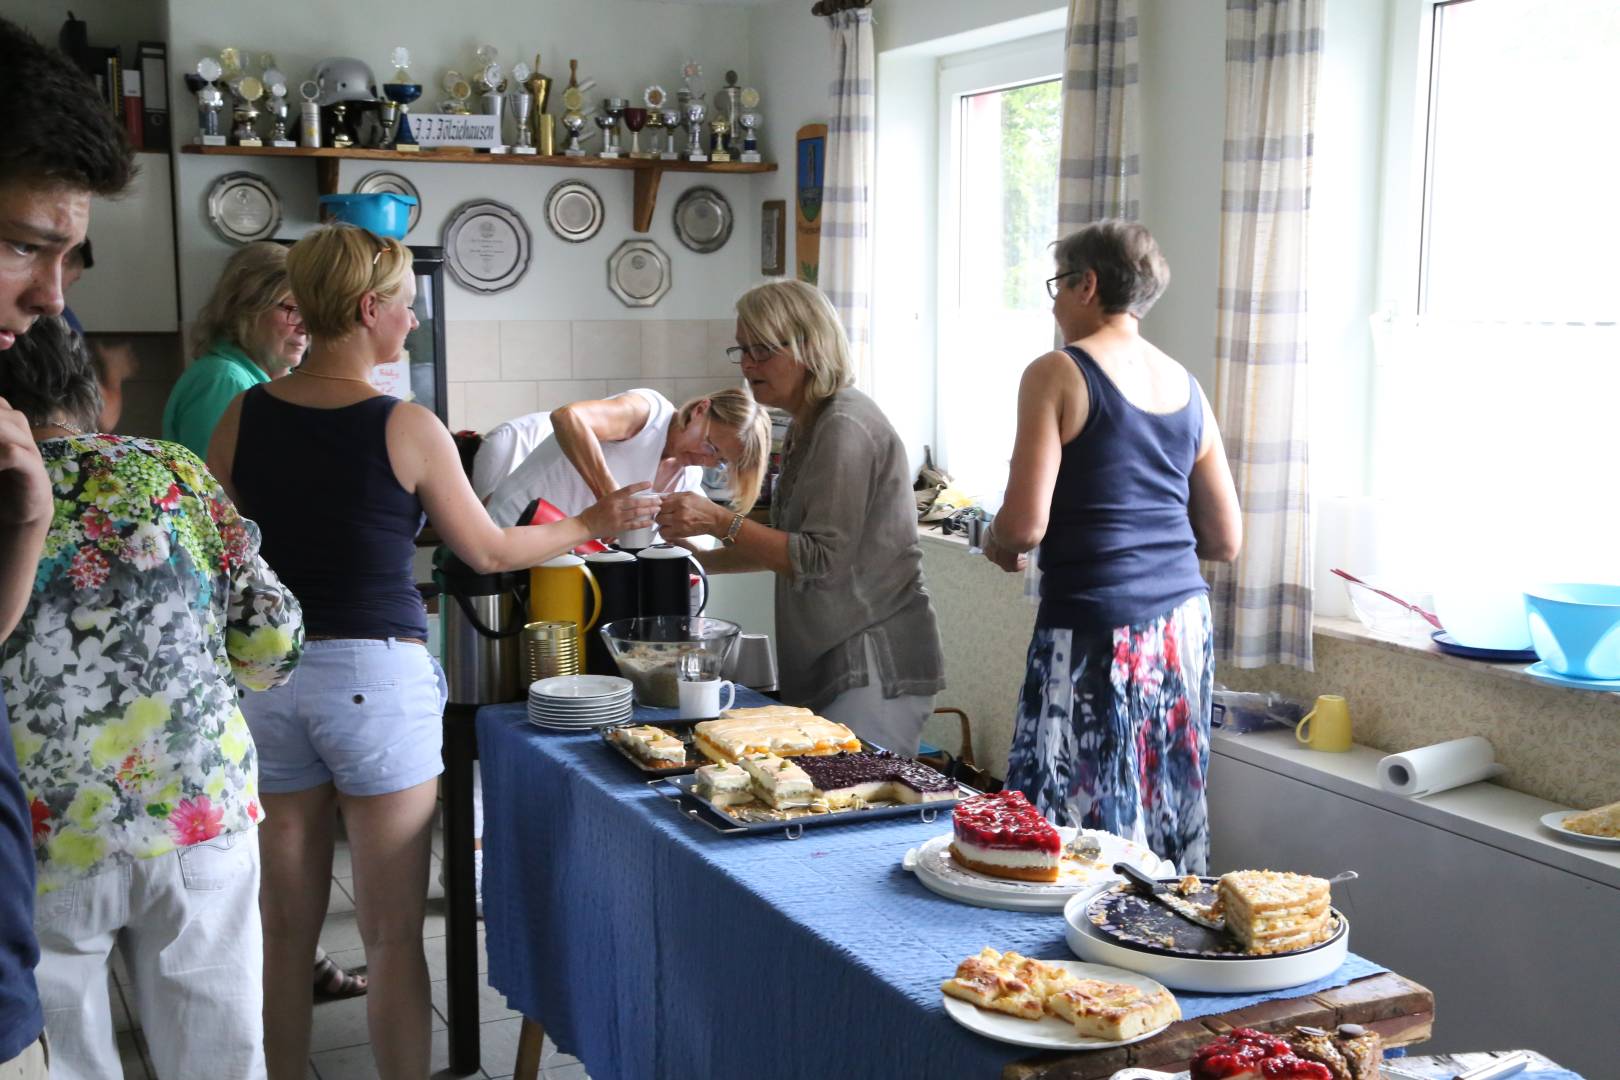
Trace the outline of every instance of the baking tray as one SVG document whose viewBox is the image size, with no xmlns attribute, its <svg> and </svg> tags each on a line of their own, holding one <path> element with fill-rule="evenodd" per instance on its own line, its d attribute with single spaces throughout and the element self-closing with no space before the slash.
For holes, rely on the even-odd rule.
<svg viewBox="0 0 1620 1080">
<path fill-rule="evenodd" d="M 779 820 L 748 822 L 740 821 L 694 792 L 695 775 L 662 777 L 647 782 L 662 797 L 676 806 L 683 815 L 724 835 L 758 835 L 780 833 L 788 839 L 798 839 L 805 827 L 859 823 L 873 820 L 912 817 L 924 822 L 937 821 L 940 811 L 952 809 L 960 800 L 980 793 L 975 789 L 959 783 L 957 797 L 923 804 L 897 804 L 799 816 L 786 821 Z M 677 794 L 671 795 L 662 789 L 666 786 L 676 788 Z"/>
<path fill-rule="evenodd" d="M 687 759 L 684 765 L 663 767 L 648 765 L 622 744 L 609 737 L 611 731 L 602 731 L 602 737 L 609 747 L 639 772 L 649 777 L 665 777 L 692 773 L 695 769 L 711 762 L 693 744 L 693 729 L 700 720 L 694 719 L 653 721 L 642 724 L 631 723 L 623 726 L 653 726 L 669 732 L 681 740 L 686 747 Z"/>
</svg>

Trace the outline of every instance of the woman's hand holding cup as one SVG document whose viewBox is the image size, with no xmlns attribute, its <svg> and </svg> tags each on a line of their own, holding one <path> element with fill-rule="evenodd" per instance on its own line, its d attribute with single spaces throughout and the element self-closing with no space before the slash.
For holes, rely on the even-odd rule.
<svg viewBox="0 0 1620 1080">
<path fill-rule="evenodd" d="M 661 535 L 670 540 L 700 535 L 723 535 L 733 519 L 731 511 L 696 492 L 678 492 L 665 497 L 657 519 Z"/>
<path fill-rule="evenodd" d="M 651 526 L 660 508 L 662 497 L 650 489 L 650 483 L 639 482 L 618 489 L 580 513 L 579 517 L 594 538 L 611 537 Z"/>
</svg>

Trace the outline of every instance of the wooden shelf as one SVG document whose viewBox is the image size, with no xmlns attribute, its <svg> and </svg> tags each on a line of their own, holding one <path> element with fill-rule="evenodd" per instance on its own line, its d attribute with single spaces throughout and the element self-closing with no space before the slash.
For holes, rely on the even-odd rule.
<svg viewBox="0 0 1620 1080">
<path fill-rule="evenodd" d="M 663 161 L 656 159 L 606 159 L 590 156 L 492 154 L 468 148 L 442 147 L 413 152 L 360 148 L 291 148 L 183 145 L 180 152 L 208 156 L 253 156 L 315 159 L 319 195 L 337 193 L 340 160 L 354 160 L 486 165 L 537 166 L 554 168 L 628 170 L 634 173 L 634 230 L 645 233 L 650 228 L 662 175 L 667 172 L 722 174 L 777 172 L 777 163 Z"/>
</svg>

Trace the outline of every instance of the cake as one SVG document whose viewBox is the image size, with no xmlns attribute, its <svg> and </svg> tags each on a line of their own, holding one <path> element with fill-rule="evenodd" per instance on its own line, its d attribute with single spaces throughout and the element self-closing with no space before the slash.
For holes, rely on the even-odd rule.
<svg viewBox="0 0 1620 1080">
<path fill-rule="evenodd" d="M 974 796 L 959 803 L 953 813 L 954 835 L 950 853 L 957 862 L 968 869 L 991 876 L 1024 881 L 1053 882 L 1058 879 L 1062 853 L 1062 841 L 1057 829 L 1016 789 Z"/>
<path fill-rule="evenodd" d="M 1064 969 L 1009 951 L 1004 954 L 987 946 L 979 954 L 967 958 L 959 964 L 954 977 L 941 984 L 944 993 L 984 1008 L 1029 1020 L 1040 1020 L 1046 1013 L 1046 1000 L 1050 994 L 1073 982 L 1073 978 Z"/>
<path fill-rule="evenodd" d="M 815 794 L 814 787 L 808 774 L 795 763 L 771 754 L 750 754 L 738 762 L 748 775 L 753 792 L 759 800 L 776 809 L 810 806 Z"/>
<path fill-rule="evenodd" d="M 694 744 L 706 757 L 718 762 L 737 761 L 750 754 L 767 753 L 783 756 L 828 755 L 862 750 L 860 741 L 848 727 L 815 715 L 807 710 L 784 707 L 764 707 L 759 709 L 729 710 L 718 719 L 700 722 L 694 728 Z"/>
<path fill-rule="evenodd" d="M 1297 1027 L 1287 1038 L 1295 1055 L 1326 1067 L 1333 1080 L 1381 1080 L 1382 1044 L 1378 1034 L 1357 1024 L 1339 1025 L 1335 1033 L 1312 1027 Z"/>
<path fill-rule="evenodd" d="M 642 725 L 617 729 L 608 736 L 627 749 L 642 762 L 657 767 L 676 767 L 686 765 L 686 746 L 679 738 L 667 730 L 649 725 Z"/>
<path fill-rule="evenodd" d="M 796 762 L 809 776 L 817 792 L 826 799 L 830 809 L 837 810 L 861 806 L 876 802 L 914 804 L 955 798 L 959 790 L 955 782 L 927 765 L 886 751 L 802 757 Z"/>
<path fill-rule="evenodd" d="M 1225 874 L 1218 880 L 1216 891 L 1227 929 L 1247 952 L 1258 955 L 1272 954 L 1305 948 L 1329 939 L 1338 926 L 1331 909 L 1330 885 L 1324 878 L 1266 870 L 1246 870 Z"/>
<path fill-rule="evenodd" d="M 1131 984 L 1113 983 L 1095 979 L 1075 979 L 1069 985 L 1049 995 L 1046 1003 L 1048 1011 L 1070 1022 L 1078 1036 L 1116 1041 L 1132 1039 L 1164 1027 L 1180 1018 L 1180 1009 L 1173 995 L 1163 987 L 1149 992 Z"/>
<path fill-rule="evenodd" d="M 1620 801 L 1596 808 L 1572 814 L 1564 818 L 1562 823 L 1565 830 L 1593 836 L 1615 838 L 1620 838 Z"/>
<path fill-rule="evenodd" d="M 699 767 L 696 771 L 694 789 L 699 796 L 707 799 L 717 807 L 722 807 L 754 801 L 748 772 L 740 766 L 730 763 L 717 763 Z"/>
<path fill-rule="evenodd" d="M 1327 1066 L 1297 1056 L 1285 1039 L 1246 1028 L 1239 1028 L 1222 1035 L 1200 1048 L 1189 1065 L 1189 1080 L 1334 1080 Z"/>
</svg>

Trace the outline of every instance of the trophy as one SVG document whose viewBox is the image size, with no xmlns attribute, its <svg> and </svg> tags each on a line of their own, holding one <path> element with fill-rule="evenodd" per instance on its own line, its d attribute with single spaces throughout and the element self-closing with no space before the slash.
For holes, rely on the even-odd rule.
<svg viewBox="0 0 1620 1080">
<path fill-rule="evenodd" d="M 307 80 L 300 85 L 301 104 L 300 145 L 306 148 L 318 148 L 322 145 L 320 107 L 317 100 L 319 96 L 319 84 L 314 80 Z"/>
<path fill-rule="evenodd" d="M 731 128 L 729 122 L 723 117 L 715 117 L 708 123 L 711 131 L 710 150 L 710 160 L 717 162 L 728 162 L 732 159 L 727 147 L 729 142 Z"/>
<path fill-rule="evenodd" d="M 390 57 L 395 67 L 393 81 L 383 85 L 382 90 L 387 102 L 382 106 L 383 122 L 385 130 L 385 145 L 398 151 L 415 152 L 420 150 L 408 122 L 408 105 L 421 97 L 424 87 L 412 80 L 408 68 L 411 59 L 406 47 L 396 47 Z"/>
<path fill-rule="evenodd" d="M 439 105 L 442 113 L 454 115 L 468 115 L 470 111 L 466 103 L 472 92 L 470 84 L 460 72 L 454 69 L 445 71 L 441 84 L 443 90 L 449 97 Z"/>
<path fill-rule="evenodd" d="M 531 98 L 535 140 L 540 154 L 549 156 L 555 153 L 554 119 L 547 111 L 551 83 L 551 79 L 540 72 L 540 55 L 536 53 L 533 74 L 521 81 Z"/>
<path fill-rule="evenodd" d="M 220 112 L 224 104 L 224 94 L 214 82 L 221 76 L 221 65 L 213 59 L 205 57 L 197 63 L 195 74 L 189 72 L 185 76 L 186 87 L 197 97 L 199 130 L 196 140 L 197 144 L 205 146 L 226 146 L 225 134 L 221 129 Z"/>
<path fill-rule="evenodd" d="M 256 129 L 256 123 L 259 113 L 255 103 L 263 96 L 264 89 L 260 80 L 250 75 L 243 75 L 235 82 L 232 89 L 236 102 L 233 108 L 234 125 L 231 136 L 237 146 L 258 147 L 263 145 Z"/>
<path fill-rule="evenodd" d="M 511 82 L 515 87 L 506 94 L 506 104 L 512 118 L 516 140 L 511 149 L 514 154 L 533 155 L 537 152 L 533 142 L 530 120 L 533 99 L 525 84 L 530 74 L 527 65 L 520 62 L 513 66 Z"/>
<path fill-rule="evenodd" d="M 476 63 L 471 87 L 479 96 L 481 114 L 501 117 L 503 110 L 503 97 L 507 84 L 497 59 L 498 51 L 493 45 L 481 45 L 475 52 Z M 490 152 L 504 152 L 505 147 L 496 147 Z M 498 123 L 496 131 L 501 131 Z"/>
<path fill-rule="evenodd" d="M 707 109 L 701 101 L 691 101 L 686 105 L 684 124 L 688 133 L 688 147 L 684 159 L 690 162 L 705 162 L 710 159 L 704 152 L 704 125 Z"/>
<path fill-rule="evenodd" d="M 332 104 L 331 123 L 332 136 L 330 145 L 335 148 L 348 148 L 353 146 L 354 141 L 350 132 L 347 116 L 347 106 L 343 101 Z"/>
<path fill-rule="evenodd" d="M 641 107 L 626 107 L 623 111 L 625 126 L 631 135 L 629 157 L 633 159 L 645 159 L 653 157 L 652 153 L 642 151 L 639 142 L 639 133 L 647 124 L 649 117 L 648 111 Z"/>
<path fill-rule="evenodd" d="M 660 121 L 660 126 L 664 129 L 666 142 L 664 147 L 657 155 L 660 160 L 670 161 L 679 160 L 679 154 L 677 148 L 677 132 L 681 124 L 681 114 L 671 109 L 664 109 L 657 114 Z"/>
<path fill-rule="evenodd" d="M 271 117 L 272 127 L 270 135 L 270 146 L 278 148 L 291 148 L 297 145 L 288 138 L 288 124 L 289 108 L 287 100 L 287 80 L 285 75 L 275 67 L 272 58 L 266 57 L 267 64 L 263 70 L 262 80 L 267 94 L 265 112 Z"/>
<path fill-rule="evenodd" d="M 603 144 L 598 156 L 604 159 L 618 159 L 621 155 L 618 139 L 619 120 L 628 106 L 628 102 L 621 98 L 603 98 L 601 106 L 602 115 L 595 116 L 594 122 L 603 133 Z"/>
<path fill-rule="evenodd" d="M 724 149 L 729 152 L 732 148 L 730 140 L 739 129 L 740 103 L 741 89 L 738 84 L 738 76 L 736 70 L 728 70 L 725 74 L 725 85 L 718 93 L 717 112 L 721 113 L 727 124 L 727 140 Z"/>
<path fill-rule="evenodd" d="M 578 59 L 570 59 L 570 80 L 562 95 L 563 104 L 566 111 L 561 121 L 568 134 L 564 151 L 565 156 L 576 157 L 584 157 L 584 151 L 580 144 L 580 137 L 585 125 L 585 119 L 581 112 L 583 104 L 583 95 L 578 84 L 577 71 Z"/>
<path fill-rule="evenodd" d="M 745 112 L 739 118 L 738 123 L 742 132 L 741 149 L 738 160 L 745 163 L 759 163 L 762 159 L 758 150 L 757 135 L 757 129 L 759 125 L 759 116 L 752 112 Z"/>
</svg>

